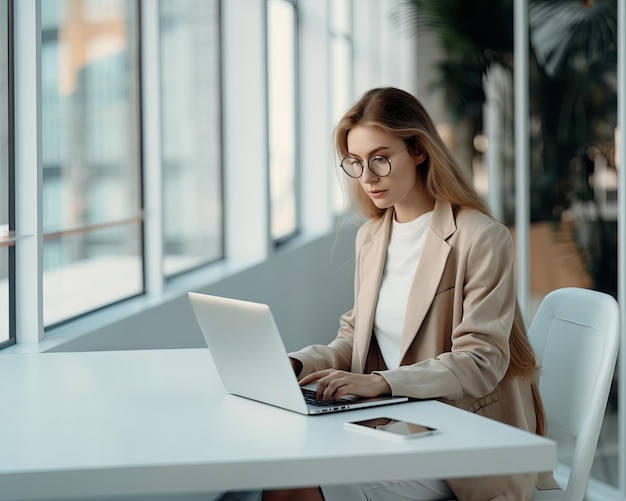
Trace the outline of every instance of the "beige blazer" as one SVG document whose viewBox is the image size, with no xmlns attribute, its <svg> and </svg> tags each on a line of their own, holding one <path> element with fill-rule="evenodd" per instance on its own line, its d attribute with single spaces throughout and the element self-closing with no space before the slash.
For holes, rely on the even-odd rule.
<svg viewBox="0 0 626 501">
<path fill-rule="evenodd" d="M 505 226 L 476 211 L 463 209 L 455 212 L 448 202 L 437 201 L 423 251 L 410 290 L 401 346 L 400 368 L 387 370 L 372 332 L 376 306 L 392 224 L 393 211 L 389 209 L 382 218 L 369 220 L 359 230 L 356 240 L 354 308 L 341 317 L 338 335 L 329 345 L 314 345 L 289 355 L 303 362 L 301 377 L 321 369 L 332 367 L 359 373 L 376 372 L 385 378 L 394 394 L 422 399 L 435 398 L 456 406 L 535 433 L 537 424 L 530 381 L 518 378 L 505 377 L 509 363 L 509 340 L 515 309 L 514 248 L 510 233 Z M 530 500 L 537 483 L 537 474 L 446 480 L 459 500 Z"/>
</svg>

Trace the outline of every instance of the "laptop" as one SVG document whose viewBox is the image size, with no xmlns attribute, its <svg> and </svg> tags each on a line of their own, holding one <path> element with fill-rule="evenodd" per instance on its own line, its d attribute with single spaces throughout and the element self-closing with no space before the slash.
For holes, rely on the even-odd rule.
<svg viewBox="0 0 626 501">
<path fill-rule="evenodd" d="M 268 305 L 234 299 L 189 292 L 188 296 L 195 315 L 225 389 L 229 393 L 303 414 L 321 414 L 395 403 L 406 402 L 409 398 L 386 396 L 367 398 L 348 396 L 338 401 L 316 401 L 314 387 L 301 388 L 294 373 L 281 337 Z"/>
</svg>

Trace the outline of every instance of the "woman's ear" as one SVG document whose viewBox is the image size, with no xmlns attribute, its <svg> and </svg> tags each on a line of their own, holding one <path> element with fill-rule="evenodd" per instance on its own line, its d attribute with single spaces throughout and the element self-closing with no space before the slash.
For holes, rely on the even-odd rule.
<svg viewBox="0 0 626 501">
<path fill-rule="evenodd" d="M 424 150 L 420 149 L 419 149 L 414 156 L 416 161 L 416 166 L 418 166 L 422 164 L 426 159 L 427 158 L 427 154 Z"/>
</svg>

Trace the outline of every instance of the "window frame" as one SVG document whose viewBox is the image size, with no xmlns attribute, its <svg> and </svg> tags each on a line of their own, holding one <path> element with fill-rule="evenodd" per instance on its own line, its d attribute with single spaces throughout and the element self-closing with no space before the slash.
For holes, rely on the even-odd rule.
<svg viewBox="0 0 626 501">
<path fill-rule="evenodd" d="M 7 340 L 0 342 L 0 350 L 16 343 L 16 269 L 15 248 L 16 240 L 13 236 L 15 229 L 15 165 L 14 132 L 14 82 L 13 77 L 14 73 L 13 42 L 13 0 L 7 0 L 7 21 L 6 32 L 7 38 L 6 42 L 7 58 L 7 113 L 8 173 L 8 214 L 9 236 L 6 246 L 8 253 L 8 313 L 9 317 L 8 330 L 9 336 Z"/>
<path fill-rule="evenodd" d="M 7 70 L 8 82 L 8 126 L 9 176 L 9 230 L 15 231 L 16 222 L 15 211 L 15 157 L 14 126 L 15 122 L 14 99 L 14 53 L 13 49 L 14 17 L 13 0 L 8 0 L 7 7 L 7 34 L 8 66 Z M 16 259 L 15 246 L 9 246 L 9 313 L 10 317 L 9 326 L 9 339 L 4 345 L 0 345 L 1 348 L 7 345 L 16 343 L 16 315 L 17 311 L 16 290 Z"/>
</svg>

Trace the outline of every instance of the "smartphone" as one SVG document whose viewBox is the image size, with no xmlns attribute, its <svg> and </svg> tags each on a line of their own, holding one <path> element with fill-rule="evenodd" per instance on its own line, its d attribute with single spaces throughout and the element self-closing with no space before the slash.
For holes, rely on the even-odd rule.
<svg viewBox="0 0 626 501">
<path fill-rule="evenodd" d="M 345 427 L 373 433 L 382 436 L 399 439 L 410 439 L 429 435 L 439 431 L 435 428 L 411 422 L 387 417 L 379 417 L 377 418 L 351 422 L 345 422 Z"/>
</svg>

